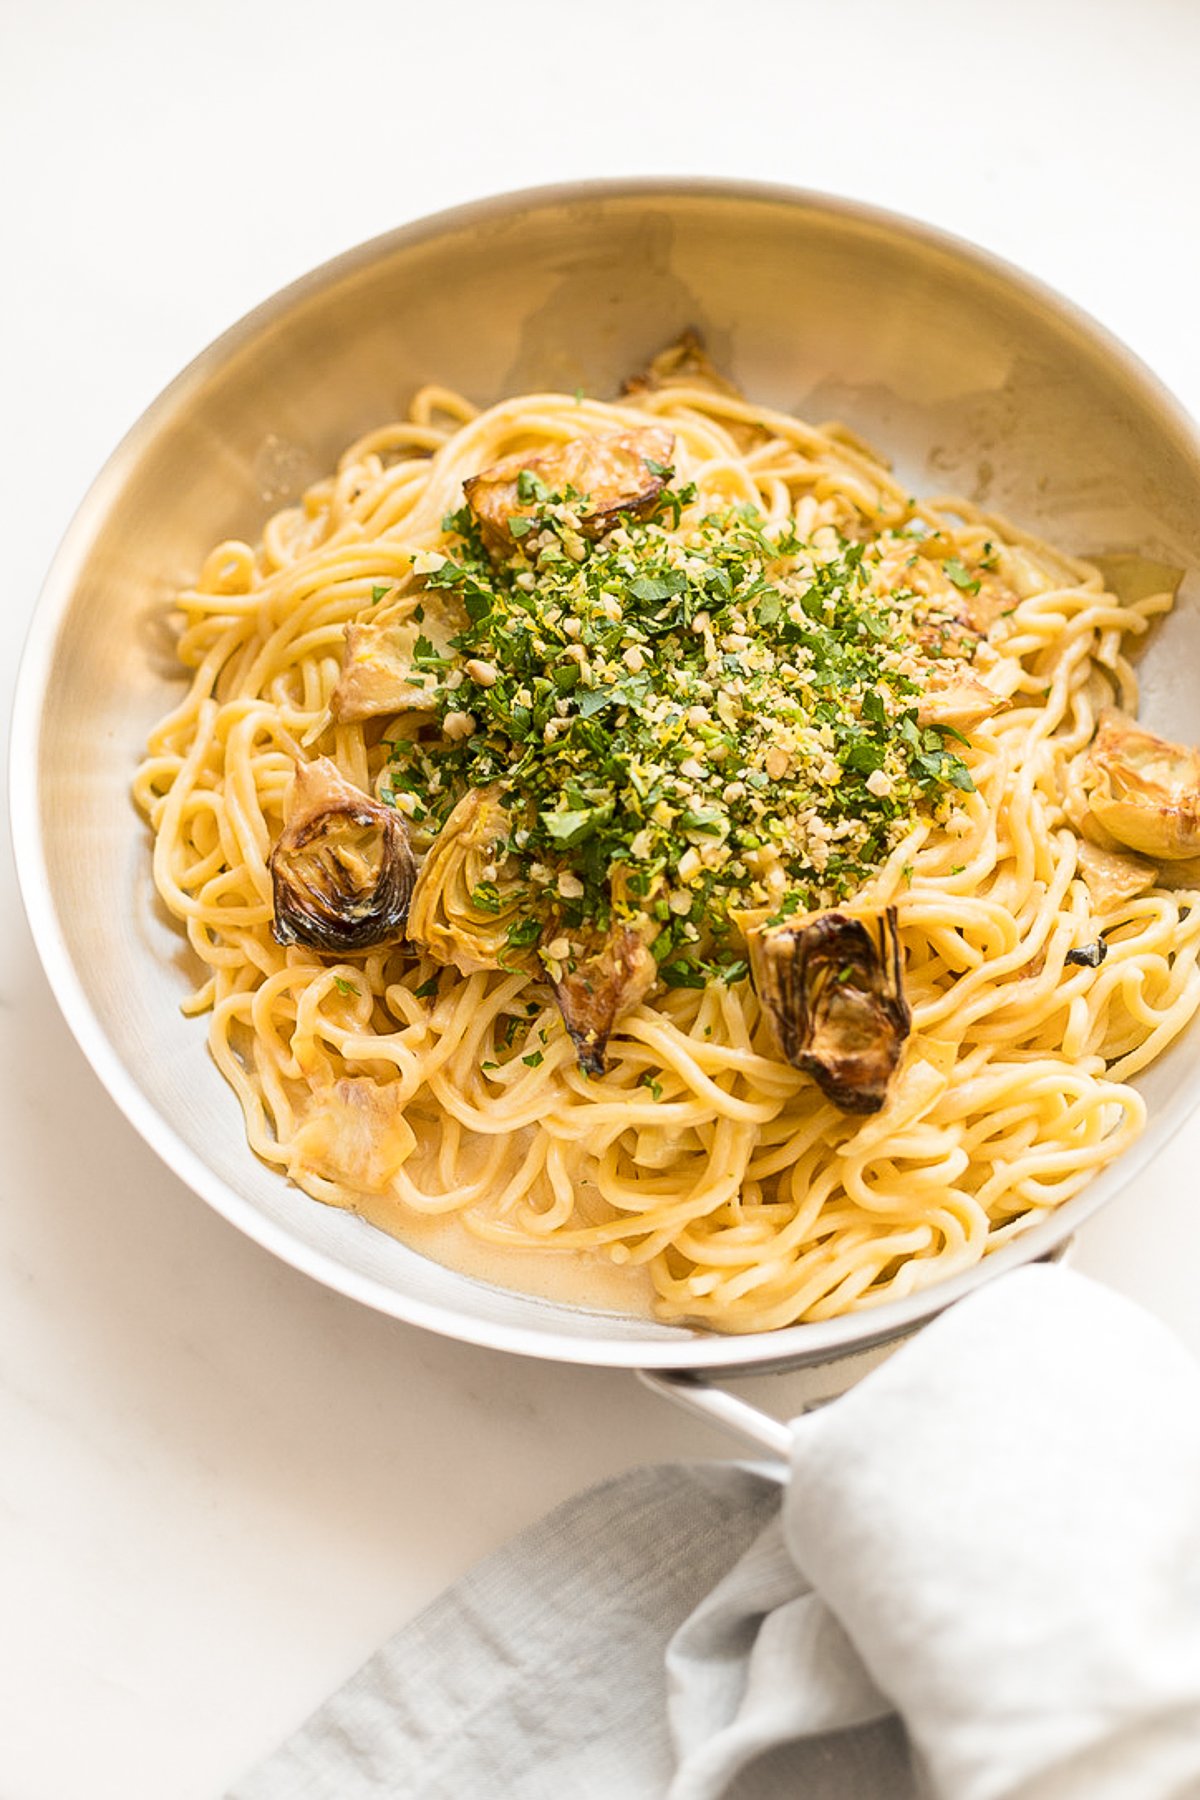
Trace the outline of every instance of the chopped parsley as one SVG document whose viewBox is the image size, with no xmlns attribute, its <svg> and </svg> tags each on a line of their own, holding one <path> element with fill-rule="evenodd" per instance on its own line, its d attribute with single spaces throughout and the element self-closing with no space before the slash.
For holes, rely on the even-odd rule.
<svg viewBox="0 0 1200 1800">
<path fill-rule="evenodd" d="M 411 660 L 426 675 L 437 718 L 469 710 L 474 730 L 437 741 L 425 730 L 393 742 L 385 787 L 410 797 L 411 816 L 433 835 L 468 789 L 492 788 L 510 817 L 509 834 L 469 897 L 477 912 L 508 915 L 505 953 L 518 958 L 549 936 L 607 929 L 616 917 L 653 921 L 649 947 L 669 989 L 745 979 L 736 910 L 778 915 L 837 904 L 861 888 L 920 816 L 939 820 L 973 783 L 954 730 L 918 724 L 918 705 L 929 664 L 916 639 L 923 599 L 880 568 L 894 533 L 864 545 L 825 528 L 810 542 L 746 504 L 703 515 L 690 486 L 665 487 L 649 517 L 624 516 L 594 540 L 581 531 L 581 495 L 553 492 L 528 468 L 517 476 L 517 498 L 533 511 L 507 521 L 516 548 L 504 559 L 490 557 L 468 507 L 446 516 L 447 558 L 426 577 L 426 606 L 439 590 L 464 624 L 441 654 L 420 635 Z M 955 558 L 940 565 L 955 587 L 974 593 L 979 581 Z M 493 679 L 476 684 L 470 666 L 486 665 Z"/>
<path fill-rule="evenodd" d="M 945 561 L 943 565 L 944 572 L 950 581 L 960 590 L 973 595 L 979 593 L 980 583 L 978 578 L 972 576 L 959 559 L 953 558 Z"/>
</svg>

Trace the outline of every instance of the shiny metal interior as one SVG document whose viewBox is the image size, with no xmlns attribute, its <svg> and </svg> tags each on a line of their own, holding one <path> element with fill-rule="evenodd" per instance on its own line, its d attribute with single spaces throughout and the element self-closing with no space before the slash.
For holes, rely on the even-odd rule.
<svg viewBox="0 0 1200 1800">
<path fill-rule="evenodd" d="M 204 1024 L 180 1016 L 187 953 L 153 896 L 146 832 L 127 795 L 146 730 L 178 690 L 162 619 L 173 588 L 193 573 L 206 549 L 226 534 L 254 538 L 265 515 L 327 468 L 348 440 L 402 408 L 417 385 L 435 379 L 485 402 L 522 389 L 584 387 L 606 395 L 683 327 L 694 326 L 747 393 L 817 420 L 836 416 L 888 451 L 915 491 L 962 491 L 1077 550 L 1140 549 L 1193 570 L 1200 566 L 1200 447 L 1191 424 L 1137 360 L 1050 292 L 967 246 L 892 216 L 811 195 L 742 183 L 614 182 L 504 196 L 411 225 L 341 257 L 266 303 L 207 350 L 154 404 L 115 453 L 82 505 L 47 580 L 23 663 L 14 734 L 13 819 L 25 899 L 52 984 L 75 1033 L 118 1104 L 175 1171 L 230 1220 L 295 1266 L 381 1310 L 459 1337 L 520 1352 L 592 1363 L 734 1369 L 823 1358 L 908 1328 L 996 1270 L 1044 1254 L 1145 1163 L 1200 1095 L 1200 1039 L 1195 1029 L 1143 1079 L 1153 1121 L 1142 1143 L 1057 1216 L 978 1269 L 925 1295 L 842 1320 L 733 1340 L 565 1307 L 490 1287 L 436 1265 L 346 1215 L 322 1208 L 256 1162 L 245 1145 L 239 1108 L 204 1051 Z M 1200 649 L 1200 582 L 1189 574 L 1178 609 L 1144 656 L 1145 714 L 1157 728 L 1195 739 Z"/>
</svg>

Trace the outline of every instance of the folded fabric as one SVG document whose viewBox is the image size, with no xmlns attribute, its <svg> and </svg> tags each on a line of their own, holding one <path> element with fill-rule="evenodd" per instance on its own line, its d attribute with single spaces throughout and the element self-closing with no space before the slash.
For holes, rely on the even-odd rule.
<svg viewBox="0 0 1200 1800">
<path fill-rule="evenodd" d="M 946 1313 L 843 1398 L 794 1422 L 791 1479 L 784 1493 L 762 1474 L 733 1464 L 639 1470 L 569 1502 L 468 1575 L 385 1647 L 275 1755 L 233 1789 L 228 1800 L 476 1800 L 909 1800 L 1183 1800 L 1200 1796 L 1200 1369 L 1164 1328 L 1129 1303 L 1062 1269 L 1037 1267 L 1006 1276 Z"/>
<path fill-rule="evenodd" d="M 667 1722 L 664 1653 L 669 1637 L 778 1511 L 779 1482 L 732 1463 L 636 1469 L 573 1497 L 469 1572 L 383 1647 L 275 1753 L 231 1789 L 227 1800 L 574 1800 L 662 1800 L 675 1765 Z"/>
<path fill-rule="evenodd" d="M 1162 1326 L 1128 1302 L 1063 1269 L 1036 1267 L 1008 1276 L 947 1313 L 840 1401 L 793 1423 L 792 1476 L 780 1517 L 674 1638 L 668 1654 L 675 1738 L 681 1759 L 670 1800 L 731 1797 L 763 1751 L 777 1745 L 821 1747 L 834 1774 L 827 1792 L 867 1800 L 919 1792 L 967 1800 L 1151 1800 L 1200 1795 L 1200 1368 Z M 893 1709 L 905 1725 L 913 1760 L 885 1775 L 850 1765 L 873 1733 L 863 1725 Z"/>
</svg>

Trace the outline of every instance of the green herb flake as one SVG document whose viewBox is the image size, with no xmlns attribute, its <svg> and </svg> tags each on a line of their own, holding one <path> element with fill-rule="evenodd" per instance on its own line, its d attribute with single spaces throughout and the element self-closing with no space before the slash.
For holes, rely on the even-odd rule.
<svg viewBox="0 0 1200 1800">
<path fill-rule="evenodd" d="M 506 932 L 506 946 L 510 948 L 526 948 L 536 944 L 542 930 L 541 923 L 534 915 L 513 920 Z"/>
<path fill-rule="evenodd" d="M 943 564 L 944 571 L 949 580 L 960 590 L 972 595 L 977 594 L 980 588 L 980 580 L 972 576 L 958 558 L 947 559 Z"/>
<path fill-rule="evenodd" d="M 660 968 L 660 975 L 665 984 L 671 988 L 703 989 L 707 984 L 706 975 L 693 964 L 676 961 L 671 963 L 664 963 Z"/>
<path fill-rule="evenodd" d="M 517 482 L 517 497 L 523 504 L 533 501 L 543 502 L 551 498 L 550 491 L 533 470 L 524 468 L 519 471 Z"/>
<path fill-rule="evenodd" d="M 539 815 L 540 823 L 552 843 L 565 848 L 574 846 L 586 840 L 611 813 L 611 807 L 603 806 L 582 809 L 547 812 Z"/>
</svg>

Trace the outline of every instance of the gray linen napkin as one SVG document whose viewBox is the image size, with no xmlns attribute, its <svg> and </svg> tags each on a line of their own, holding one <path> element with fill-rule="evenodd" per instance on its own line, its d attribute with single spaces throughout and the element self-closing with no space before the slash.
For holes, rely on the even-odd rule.
<svg viewBox="0 0 1200 1800">
<path fill-rule="evenodd" d="M 272 1756 L 233 1787 L 227 1800 L 491 1800 L 662 1800 L 674 1766 L 666 1709 L 665 1649 L 673 1632 L 726 1573 L 778 1509 L 779 1483 L 736 1464 L 639 1468 L 574 1497 L 471 1570 L 383 1647 Z"/>
<path fill-rule="evenodd" d="M 635 1471 L 571 1501 L 474 1570 L 383 1649 L 275 1755 L 233 1789 L 228 1800 L 488 1800 L 911 1800 L 1200 1800 L 1200 1370 L 1167 1331 L 1135 1307 L 1063 1269 L 1033 1268 L 1005 1277 L 945 1314 L 843 1398 L 793 1423 L 792 1477 L 784 1494 L 764 1475 L 733 1464 Z"/>
</svg>

